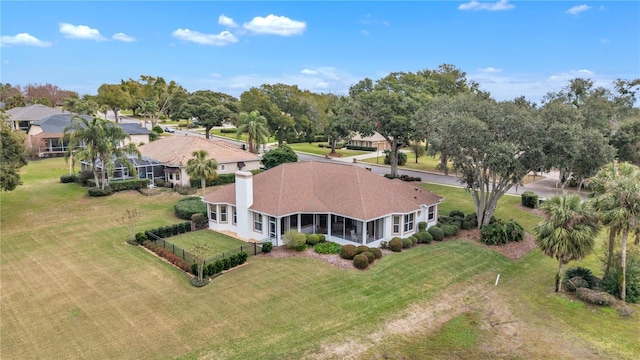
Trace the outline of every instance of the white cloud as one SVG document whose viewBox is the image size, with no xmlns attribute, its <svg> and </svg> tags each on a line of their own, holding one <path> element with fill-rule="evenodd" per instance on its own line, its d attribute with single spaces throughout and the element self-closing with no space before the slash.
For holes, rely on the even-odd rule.
<svg viewBox="0 0 640 360">
<path fill-rule="evenodd" d="M 40 40 L 37 38 L 27 33 L 20 33 L 14 36 L 0 36 L 0 44 L 5 45 L 21 45 L 30 46 L 45 47 L 52 46 L 50 42 Z"/>
<path fill-rule="evenodd" d="M 582 78 L 587 77 L 592 77 L 594 74 L 594 72 L 587 69 L 581 69 L 579 70 L 571 70 L 567 72 L 563 72 L 558 74 L 554 74 L 548 77 L 549 80 L 555 82 L 560 82 L 564 83 L 572 79 L 580 77 Z"/>
<path fill-rule="evenodd" d="M 125 34 L 126 33 L 117 33 L 112 36 L 112 39 L 125 42 L 133 42 L 137 40 L 135 38 Z"/>
<path fill-rule="evenodd" d="M 493 11 L 497 11 L 510 10 L 515 8 L 515 5 L 508 3 L 508 0 L 500 0 L 494 3 L 483 2 L 479 2 L 476 0 L 471 0 L 470 2 L 459 5 L 458 10 L 470 10 L 477 11 L 482 10 Z"/>
<path fill-rule="evenodd" d="M 490 73 L 498 73 L 503 71 L 504 70 L 492 67 L 488 67 L 486 68 L 482 68 L 478 69 L 479 72 Z"/>
<path fill-rule="evenodd" d="M 233 43 L 235 43 L 239 40 L 235 36 L 228 31 L 223 31 L 218 34 L 204 34 L 197 31 L 193 31 L 188 29 L 176 29 L 172 34 L 175 38 L 186 41 L 194 42 L 199 44 L 219 46 L 224 46 Z"/>
<path fill-rule="evenodd" d="M 228 17 L 223 14 L 221 14 L 218 19 L 218 24 L 221 25 L 229 27 L 236 27 L 238 26 L 232 18 Z"/>
<path fill-rule="evenodd" d="M 266 17 L 254 17 L 250 22 L 242 24 L 244 28 L 252 32 L 260 34 L 270 34 L 283 36 L 287 36 L 301 34 L 306 30 L 306 23 L 301 21 L 293 20 L 287 17 L 270 14 Z"/>
<path fill-rule="evenodd" d="M 219 73 L 211 73 L 210 76 L 215 78 L 219 78 L 223 76 Z"/>
<path fill-rule="evenodd" d="M 68 38 L 76 39 L 80 39 L 101 41 L 106 39 L 100 34 L 99 30 L 91 28 L 87 26 L 83 25 L 74 25 L 67 23 L 59 23 L 59 31 Z"/>
<path fill-rule="evenodd" d="M 593 7 L 584 4 L 582 5 L 575 6 L 566 11 L 566 13 L 573 15 L 576 15 L 580 13 L 588 10 L 592 8 Z"/>
<path fill-rule="evenodd" d="M 318 74 L 317 71 L 309 69 L 304 69 L 299 73 L 306 75 L 316 75 Z"/>
<path fill-rule="evenodd" d="M 326 82 L 322 81 L 316 84 L 315 83 L 315 88 L 320 89 L 328 89 L 330 86 L 330 84 Z"/>
</svg>

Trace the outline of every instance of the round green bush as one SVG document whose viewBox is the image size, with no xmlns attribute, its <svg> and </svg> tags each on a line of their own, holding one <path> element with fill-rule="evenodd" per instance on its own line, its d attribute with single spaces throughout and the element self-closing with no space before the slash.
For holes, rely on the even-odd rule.
<svg viewBox="0 0 640 360">
<path fill-rule="evenodd" d="M 429 227 L 428 231 L 431 235 L 434 241 L 442 241 L 444 238 L 444 233 L 442 229 L 436 226 L 434 226 L 430 228 Z"/>
<path fill-rule="evenodd" d="M 63 183 L 71 183 L 76 182 L 76 176 L 72 174 L 70 175 L 62 175 L 60 178 L 60 182 Z"/>
<path fill-rule="evenodd" d="M 412 246 L 415 246 L 418 242 L 418 240 L 416 236 L 414 235 L 412 236 L 409 237 L 409 238 L 412 242 Z"/>
<path fill-rule="evenodd" d="M 394 252 L 401 252 L 403 247 L 403 244 L 402 239 L 398 238 L 399 237 L 394 237 L 390 242 L 389 240 L 388 247 L 389 249 Z"/>
<path fill-rule="evenodd" d="M 462 229 L 465 230 L 469 230 L 473 228 L 473 223 L 465 220 L 462 225 Z"/>
<path fill-rule="evenodd" d="M 362 270 L 366 269 L 369 265 L 369 260 L 367 256 L 363 254 L 358 254 L 353 257 L 353 265 L 358 269 Z"/>
<path fill-rule="evenodd" d="M 452 225 L 441 225 L 441 228 L 444 233 L 445 237 L 447 237 L 455 235 L 455 227 Z"/>
<path fill-rule="evenodd" d="M 369 264 L 373 263 L 376 259 L 375 255 L 371 252 L 370 251 L 366 251 L 361 254 L 364 255 L 368 258 L 368 260 Z"/>
<path fill-rule="evenodd" d="M 420 231 L 415 235 L 418 240 L 418 243 L 430 243 L 433 239 L 433 238 L 429 232 L 425 230 L 424 231 Z"/>
<path fill-rule="evenodd" d="M 343 245 L 340 250 L 339 254 L 341 258 L 346 259 L 352 259 L 357 255 L 356 252 L 356 246 L 348 244 L 349 245 Z"/>
<path fill-rule="evenodd" d="M 411 239 L 409 238 L 404 238 L 400 241 L 402 241 L 402 248 L 405 249 L 409 248 L 413 246 L 413 243 Z"/>
<path fill-rule="evenodd" d="M 196 213 L 200 213 L 205 215 L 207 211 L 207 207 L 205 203 L 203 203 L 199 197 L 185 197 L 177 202 L 174 206 L 174 210 L 177 217 L 184 220 L 191 220 L 192 215 Z"/>
<path fill-rule="evenodd" d="M 319 243 L 324 243 L 326 240 L 326 238 L 324 234 L 316 234 L 318 235 Z"/>
<path fill-rule="evenodd" d="M 381 249 L 377 248 L 370 248 L 370 252 L 373 253 L 376 258 L 376 259 L 380 259 L 383 255 Z"/>
<path fill-rule="evenodd" d="M 306 235 L 295 230 L 287 230 L 283 236 L 283 241 L 288 249 L 294 249 L 298 251 L 303 251 L 306 247 Z"/>
<path fill-rule="evenodd" d="M 311 245 L 309 246 L 314 246 L 319 243 L 319 239 L 318 235 L 314 234 L 306 234 L 306 244 Z"/>
<path fill-rule="evenodd" d="M 360 254 L 364 252 L 370 251 L 370 248 L 368 246 L 364 245 L 358 245 L 356 249 L 356 254 Z"/>
<path fill-rule="evenodd" d="M 268 253 L 272 251 L 273 247 L 273 246 L 272 242 L 266 242 L 262 244 L 262 249 L 260 250 L 264 253 Z"/>
<path fill-rule="evenodd" d="M 418 226 L 419 231 L 425 231 L 428 225 L 427 222 L 420 222 L 419 221 Z"/>
<path fill-rule="evenodd" d="M 459 217 L 464 218 L 465 216 L 465 215 L 462 211 L 458 210 L 451 210 L 449 214 L 450 217 Z"/>
</svg>

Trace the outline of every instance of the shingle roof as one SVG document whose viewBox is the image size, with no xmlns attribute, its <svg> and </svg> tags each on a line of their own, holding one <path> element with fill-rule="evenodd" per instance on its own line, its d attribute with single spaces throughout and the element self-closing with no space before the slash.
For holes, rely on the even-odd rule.
<svg viewBox="0 0 640 360">
<path fill-rule="evenodd" d="M 52 115 L 62 114 L 65 112 L 58 108 L 53 108 L 40 104 L 36 104 L 23 107 L 18 107 L 7 110 L 7 114 L 11 115 L 11 121 L 24 120 L 28 120 L 35 121 L 40 120 Z"/>
<path fill-rule="evenodd" d="M 250 209 L 274 216 L 280 216 L 300 212 L 330 212 L 362 220 L 379 218 L 392 213 L 407 213 L 418 210 L 421 205 L 431 205 L 439 203 L 442 198 L 413 184 L 399 180 L 391 180 L 354 165 L 310 161 L 284 164 L 253 176 L 253 204 Z M 224 203 L 235 204 L 235 184 L 229 184 L 206 196 L 203 200 L 210 203 Z"/>
<path fill-rule="evenodd" d="M 135 123 L 119 123 L 115 125 L 117 125 L 121 127 L 130 135 L 147 135 L 152 134 L 150 130 Z"/>
<path fill-rule="evenodd" d="M 209 157 L 214 157 L 219 164 L 241 162 L 259 161 L 260 157 L 256 155 L 238 148 L 230 142 L 222 140 L 213 141 L 197 136 L 193 136 L 171 135 L 138 147 L 142 154 L 162 162 L 166 165 L 175 166 L 186 166 L 187 161 L 191 158 L 194 151 L 203 150 L 207 150 Z"/>
<path fill-rule="evenodd" d="M 60 114 L 53 115 L 32 123 L 31 126 L 40 126 L 43 132 L 35 136 L 42 137 L 62 136 L 64 132 L 65 127 L 69 125 L 73 116 L 78 116 L 83 118 L 88 121 L 92 120 L 92 116 L 86 115 L 80 115 L 68 113 Z M 121 127 L 130 135 L 146 135 L 151 134 L 149 130 L 134 123 L 117 123 L 116 125 Z"/>
<path fill-rule="evenodd" d="M 355 133 L 353 137 L 352 136 L 352 140 L 359 141 L 386 141 L 386 139 L 380 134 L 376 132 L 374 132 L 374 134 L 370 136 L 366 137 L 362 137 L 359 133 Z"/>
</svg>

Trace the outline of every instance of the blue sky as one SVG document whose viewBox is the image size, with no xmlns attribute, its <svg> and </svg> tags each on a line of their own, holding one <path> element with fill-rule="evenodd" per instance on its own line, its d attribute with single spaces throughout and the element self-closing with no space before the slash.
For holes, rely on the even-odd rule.
<svg viewBox="0 0 640 360">
<path fill-rule="evenodd" d="M 44 2 L 3 0 L 0 6 L 1 64 L 0 81 L 11 84 L 48 83 L 84 94 L 95 94 L 101 83 L 115 83 L 142 75 L 162 76 L 167 80 L 174 80 L 190 91 L 209 89 L 238 96 L 250 87 L 283 82 L 316 92 L 346 93 L 351 85 L 367 77 L 376 79 L 395 71 L 417 71 L 447 63 L 454 64 L 498 99 L 511 99 L 523 95 L 536 102 L 549 91 L 558 91 L 570 78 L 589 77 L 598 85 L 607 86 L 617 78 L 631 79 L 640 77 L 640 2 L 634 1 L 443 1 L 388 2 L 382 1 L 339 2 L 335 1 L 226 2 L 194 1 L 101 1 Z"/>
</svg>

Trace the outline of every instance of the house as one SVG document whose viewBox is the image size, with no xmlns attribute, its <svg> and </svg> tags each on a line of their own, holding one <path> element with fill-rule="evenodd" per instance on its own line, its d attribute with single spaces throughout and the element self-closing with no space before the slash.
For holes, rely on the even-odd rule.
<svg viewBox="0 0 640 360">
<path fill-rule="evenodd" d="M 373 135 L 366 137 L 362 137 L 358 132 L 353 136 L 349 142 L 349 145 L 356 146 L 377 148 L 377 150 L 387 150 L 391 148 L 387 140 L 379 133 L 375 132 Z"/>
<path fill-rule="evenodd" d="M 155 160 L 163 164 L 166 175 L 165 180 L 175 185 L 186 186 L 190 186 L 190 179 L 186 171 L 187 161 L 192 158 L 193 151 L 205 150 L 208 152 L 208 156 L 215 159 L 218 163 L 217 174 L 222 174 L 233 173 L 238 170 L 250 171 L 260 168 L 261 157 L 241 149 L 232 143 L 224 140 L 210 140 L 197 136 L 191 136 L 171 135 L 138 147 L 142 155 Z"/>
<path fill-rule="evenodd" d="M 231 231 L 244 240 L 272 241 L 276 245 L 281 244 L 282 236 L 287 230 L 295 230 L 305 233 L 324 234 L 328 240 L 343 244 L 366 244 L 377 247 L 381 241 L 387 241 L 394 237 L 406 237 L 418 232 L 418 222 L 427 222 L 429 227 L 437 223 L 438 204 L 444 199 L 413 184 L 396 179 L 391 180 L 354 165 L 310 161 L 283 164 L 254 176 L 248 171 L 236 171 L 236 183 L 224 186 L 203 198 L 208 208 L 209 228 L 218 231 Z"/>
<path fill-rule="evenodd" d="M 24 107 L 17 107 L 7 110 L 6 113 L 11 117 L 6 121 L 10 122 L 13 129 L 20 130 L 27 132 L 31 124 L 53 115 L 65 114 L 63 110 L 58 108 L 53 108 L 40 104 L 34 104 Z"/>
<path fill-rule="evenodd" d="M 40 157 L 62 156 L 68 150 L 67 146 L 68 142 L 63 141 L 64 130 L 71 122 L 72 117 L 77 116 L 81 117 L 86 120 L 90 121 L 94 117 L 87 115 L 78 115 L 69 113 L 52 115 L 31 123 L 27 132 L 27 136 L 30 145 L 34 152 Z M 125 145 L 130 142 L 137 144 L 149 142 L 150 131 L 135 124 L 123 124 L 119 123 L 114 125 L 122 127 L 128 133 L 131 138 L 124 141 L 122 145 Z"/>
</svg>

